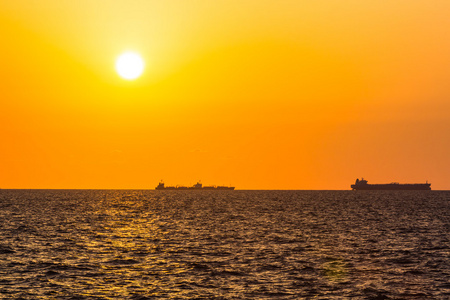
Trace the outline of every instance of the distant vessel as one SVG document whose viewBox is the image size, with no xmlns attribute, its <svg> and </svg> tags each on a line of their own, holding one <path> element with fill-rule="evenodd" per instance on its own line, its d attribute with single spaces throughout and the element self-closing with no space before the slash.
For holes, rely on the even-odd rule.
<svg viewBox="0 0 450 300">
<path fill-rule="evenodd" d="M 196 184 L 190 187 L 182 186 L 167 186 L 162 182 L 161 181 L 155 189 L 156 190 L 234 190 L 235 188 L 236 187 L 224 186 L 204 186 L 199 182 Z"/>
<path fill-rule="evenodd" d="M 431 190 L 431 184 L 427 182 L 426 183 L 406 184 L 395 183 L 383 184 L 368 184 L 368 181 L 362 178 L 361 180 L 357 179 L 356 180 L 355 184 L 351 185 L 352 190 Z"/>
</svg>

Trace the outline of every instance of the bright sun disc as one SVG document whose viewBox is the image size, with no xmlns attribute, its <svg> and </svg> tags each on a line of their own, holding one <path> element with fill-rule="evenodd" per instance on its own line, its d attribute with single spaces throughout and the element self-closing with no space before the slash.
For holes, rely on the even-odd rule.
<svg viewBox="0 0 450 300">
<path fill-rule="evenodd" d="M 116 70 L 121 77 L 128 80 L 132 80 L 138 78 L 142 73 L 144 69 L 144 62 L 142 58 L 138 54 L 131 52 L 122 53 L 118 58 L 116 62 Z"/>
</svg>

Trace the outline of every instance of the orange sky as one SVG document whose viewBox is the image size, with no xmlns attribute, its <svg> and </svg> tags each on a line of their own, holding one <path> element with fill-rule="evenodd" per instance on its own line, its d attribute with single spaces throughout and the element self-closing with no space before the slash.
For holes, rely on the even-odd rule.
<svg viewBox="0 0 450 300">
<path fill-rule="evenodd" d="M 450 17 L 450 2 L 446 0 L 362 1 L 357 0 L 287 1 L 242 0 L 204 1 L 15 0 L 0 2 L 0 32 L 2 39 L 0 69 L 1 98 L 0 123 L 0 188 L 154 188 L 162 178 L 168 185 L 193 184 L 200 178 L 204 184 L 230 184 L 239 189 L 350 189 L 349 185 L 361 175 L 373 183 L 398 182 L 432 182 L 432 189 L 450 189 Z M 147 64 L 143 76 L 134 81 L 123 80 L 115 73 L 114 64 L 117 56 L 128 49 L 140 53 Z"/>
</svg>

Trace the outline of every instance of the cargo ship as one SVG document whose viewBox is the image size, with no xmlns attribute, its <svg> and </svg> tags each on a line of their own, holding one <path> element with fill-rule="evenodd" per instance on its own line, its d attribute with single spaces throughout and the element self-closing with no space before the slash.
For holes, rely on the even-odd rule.
<svg viewBox="0 0 450 300">
<path fill-rule="evenodd" d="M 397 183 L 395 182 L 387 184 L 369 184 L 368 181 L 362 178 L 361 180 L 357 179 L 356 180 L 355 184 L 351 185 L 352 190 L 431 190 L 431 184 L 427 182 L 426 183 L 404 184 Z"/>
<path fill-rule="evenodd" d="M 236 187 L 226 186 L 204 186 L 199 182 L 198 182 L 194 185 L 190 187 L 182 186 L 165 186 L 164 182 L 160 182 L 156 188 L 155 186 L 155 190 L 234 190 L 235 188 Z"/>
</svg>

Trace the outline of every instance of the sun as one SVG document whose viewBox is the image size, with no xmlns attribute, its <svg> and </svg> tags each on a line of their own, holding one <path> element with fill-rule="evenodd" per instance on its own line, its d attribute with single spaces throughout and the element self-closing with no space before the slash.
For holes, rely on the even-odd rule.
<svg viewBox="0 0 450 300">
<path fill-rule="evenodd" d="M 139 54 L 132 52 L 124 52 L 117 58 L 115 68 L 116 66 L 116 70 L 120 77 L 127 80 L 133 80 L 139 77 L 143 72 L 145 64 L 143 60 Z"/>
</svg>

